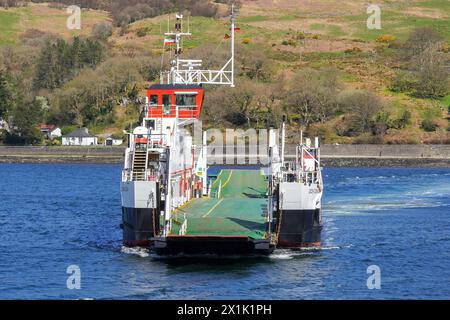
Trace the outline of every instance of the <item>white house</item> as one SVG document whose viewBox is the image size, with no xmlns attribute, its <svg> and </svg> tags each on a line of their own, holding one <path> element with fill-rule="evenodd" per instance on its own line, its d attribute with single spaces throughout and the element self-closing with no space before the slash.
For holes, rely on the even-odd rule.
<svg viewBox="0 0 450 320">
<path fill-rule="evenodd" d="M 43 124 L 39 126 L 39 128 L 42 134 L 48 139 L 52 139 L 57 138 L 62 136 L 62 134 L 61 129 L 57 127 L 54 125 L 47 125 Z"/>
<path fill-rule="evenodd" d="M 55 128 L 54 130 L 50 132 L 50 137 L 51 139 L 60 137 L 62 136 L 62 132 L 60 128 Z"/>
<path fill-rule="evenodd" d="M 119 138 L 116 138 L 112 136 L 111 136 L 105 139 L 105 146 L 118 146 L 123 144 L 123 139 Z"/>
<path fill-rule="evenodd" d="M 97 142 L 97 137 L 92 135 L 89 133 L 87 128 L 82 128 L 63 136 L 62 139 L 62 145 L 66 145 L 66 146 L 70 145 L 77 146 L 84 146 L 97 145 L 98 141 Z"/>
</svg>

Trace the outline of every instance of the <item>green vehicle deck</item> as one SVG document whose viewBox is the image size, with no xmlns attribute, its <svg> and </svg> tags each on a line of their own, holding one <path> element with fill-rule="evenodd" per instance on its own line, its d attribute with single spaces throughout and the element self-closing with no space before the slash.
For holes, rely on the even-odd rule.
<svg viewBox="0 0 450 320">
<path fill-rule="evenodd" d="M 174 212 L 174 222 L 171 235 L 178 235 L 181 225 L 186 217 L 187 222 L 187 227 L 186 236 L 245 236 L 254 239 L 263 239 L 267 238 L 267 195 L 268 185 L 264 173 L 260 170 L 234 170 L 221 170 L 217 177 L 211 185 L 211 190 L 210 197 L 195 198 Z"/>
</svg>

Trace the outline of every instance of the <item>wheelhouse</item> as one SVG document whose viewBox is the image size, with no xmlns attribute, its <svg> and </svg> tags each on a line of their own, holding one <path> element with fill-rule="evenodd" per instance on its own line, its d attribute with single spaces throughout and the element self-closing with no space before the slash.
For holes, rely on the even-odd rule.
<svg viewBox="0 0 450 320">
<path fill-rule="evenodd" d="M 200 115 L 204 95 L 203 88 L 199 85 L 186 85 L 158 84 L 150 86 L 147 93 L 148 102 L 146 114 L 147 114 L 147 118 L 167 118 L 198 119 Z"/>
</svg>

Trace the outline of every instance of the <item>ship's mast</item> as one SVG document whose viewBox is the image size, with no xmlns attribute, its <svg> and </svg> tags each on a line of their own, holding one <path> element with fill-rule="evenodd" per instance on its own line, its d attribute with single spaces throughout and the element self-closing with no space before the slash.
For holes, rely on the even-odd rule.
<svg viewBox="0 0 450 320">
<path fill-rule="evenodd" d="M 161 83 L 174 84 L 204 84 L 227 85 L 234 87 L 234 70 L 235 66 L 234 62 L 235 48 L 235 23 L 234 4 L 231 7 L 230 23 L 231 57 L 223 66 L 220 70 L 206 70 L 201 68 L 202 64 L 202 60 L 196 59 L 181 59 L 180 57 L 182 50 L 181 40 L 183 36 L 191 36 L 191 32 L 183 32 L 182 24 L 183 14 L 176 14 L 175 32 L 166 32 L 165 35 L 174 41 L 175 47 L 175 57 L 171 62 L 171 68 L 169 72 L 161 72 Z"/>
<path fill-rule="evenodd" d="M 183 36 L 189 36 L 193 35 L 189 32 L 182 32 L 182 24 L 183 14 L 176 14 L 175 31 L 173 32 L 167 32 L 163 35 L 170 37 L 174 37 L 176 47 L 175 50 L 175 59 L 171 63 L 171 68 L 170 75 L 168 78 L 168 83 L 172 84 L 176 84 L 176 75 L 179 68 L 181 49 L 181 40 Z"/>
<path fill-rule="evenodd" d="M 230 86 L 233 87 L 235 86 L 234 81 L 234 65 L 235 45 L 235 21 L 234 8 L 234 4 L 232 4 L 231 7 L 231 14 L 230 18 L 231 30 L 231 75 L 231 82 Z"/>
</svg>

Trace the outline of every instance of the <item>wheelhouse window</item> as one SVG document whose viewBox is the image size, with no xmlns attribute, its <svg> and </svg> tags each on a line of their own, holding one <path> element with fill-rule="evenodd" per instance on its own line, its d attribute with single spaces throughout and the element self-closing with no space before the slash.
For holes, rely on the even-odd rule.
<svg viewBox="0 0 450 320">
<path fill-rule="evenodd" d="M 150 95 L 150 107 L 152 108 L 156 108 L 158 105 L 158 95 Z"/>
<path fill-rule="evenodd" d="M 179 109 L 180 110 L 191 110 L 195 108 L 196 104 L 196 94 L 177 94 L 176 97 L 176 105 Z"/>
<path fill-rule="evenodd" d="M 163 107 L 163 113 L 166 114 L 171 114 L 171 95 L 163 95 L 162 99 Z"/>
</svg>

